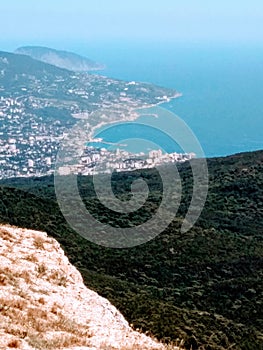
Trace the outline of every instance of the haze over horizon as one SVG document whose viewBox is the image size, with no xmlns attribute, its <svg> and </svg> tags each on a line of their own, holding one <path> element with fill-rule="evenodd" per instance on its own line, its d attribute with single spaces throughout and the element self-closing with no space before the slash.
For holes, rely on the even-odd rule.
<svg viewBox="0 0 263 350">
<path fill-rule="evenodd" d="M 14 50 L 17 46 L 26 45 L 45 45 L 66 49 L 68 44 L 76 41 L 86 43 L 118 41 L 143 42 L 178 42 L 218 44 L 251 44 L 261 45 L 263 41 L 263 3 L 258 0 L 240 2 L 236 0 L 230 2 L 223 0 L 219 3 L 212 3 L 206 0 L 201 0 L 197 2 L 193 0 L 187 0 L 181 3 L 170 0 L 158 1 L 153 4 L 150 0 L 141 1 L 137 0 L 125 2 L 117 0 L 101 0 L 94 2 L 82 0 L 71 1 L 67 0 L 52 1 L 48 0 L 42 3 L 31 0 L 24 2 L 17 0 L 1 3 L 0 17 L 2 29 L 2 34 L 0 42 L 2 50 Z"/>
</svg>

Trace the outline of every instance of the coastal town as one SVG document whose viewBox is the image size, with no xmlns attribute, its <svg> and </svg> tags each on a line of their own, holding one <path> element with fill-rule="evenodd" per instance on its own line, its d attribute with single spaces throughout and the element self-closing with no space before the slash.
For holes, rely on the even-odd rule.
<svg viewBox="0 0 263 350">
<path fill-rule="evenodd" d="M 151 169 L 165 164 L 180 163 L 190 160 L 196 156 L 194 153 L 189 153 L 185 154 L 181 153 L 165 153 L 161 150 L 152 150 L 147 154 L 143 152 L 137 153 L 132 153 L 118 148 L 115 150 L 108 150 L 105 148 L 99 148 L 91 146 L 86 146 L 81 158 L 79 164 L 69 165 L 64 166 L 59 169 L 59 174 L 62 175 L 76 174 L 83 175 L 88 175 L 109 174 L 115 171 L 117 172 L 132 171 L 140 169 Z"/>
<path fill-rule="evenodd" d="M 0 179 L 12 177 L 37 176 L 52 174 L 60 141 L 66 128 L 58 121 L 51 123 L 44 122 L 41 117 L 37 119 L 34 114 L 30 114 L 26 113 L 23 104 L 17 100 L 10 98 L 6 98 L 0 97 Z"/>
<path fill-rule="evenodd" d="M 1 96 L 0 101 L 0 179 L 16 177 L 45 176 L 53 174 L 55 170 L 56 157 L 59 150 L 60 144 L 67 133 L 67 125 L 57 120 L 48 123 L 40 115 L 37 119 L 34 114 L 25 113 L 24 104 L 17 99 L 5 98 Z M 188 154 L 172 153 L 170 154 L 164 153 L 160 150 L 152 150 L 147 154 L 142 152 L 135 154 L 118 148 L 115 150 L 107 150 L 106 148 L 92 147 L 84 147 L 84 151 L 77 164 L 70 166 L 66 166 L 59 170 L 61 174 L 68 174 L 72 173 L 86 175 L 94 175 L 102 173 L 106 173 L 126 171 L 132 171 L 138 169 L 146 169 L 153 168 L 160 165 L 169 163 L 184 162 L 196 156 L 192 153 Z"/>
<path fill-rule="evenodd" d="M 176 91 L 144 83 L 140 83 L 133 81 L 122 81 L 97 75 L 73 72 L 33 60 L 28 57 L 4 52 L 0 52 L 0 179 L 52 175 L 55 170 L 59 150 L 64 139 L 71 136 L 71 129 L 81 121 L 85 130 L 84 138 L 78 138 L 80 146 L 92 140 L 95 128 L 117 122 L 134 121 L 138 117 L 137 110 L 143 108 L 160 104 L 182 96 Z M 132 154 L 124 150 L 109 151 L 105 149 L 90 149 L 83 147 L 84 151 L 75 162 L 75 167 L 70 171 L 80 174 L 91 175 L 102 172 L 117 171 L 130 171 L 136 169 L 150 168 L 163 163 L 184 161 L 191 158 L 191 155 L 163 154 L 158 153 L 146 154 Z"/>
</svg>

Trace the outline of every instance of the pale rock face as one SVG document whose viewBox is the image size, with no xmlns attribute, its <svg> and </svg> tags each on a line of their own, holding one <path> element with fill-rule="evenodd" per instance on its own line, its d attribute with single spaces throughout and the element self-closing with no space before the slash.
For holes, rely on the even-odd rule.
<svg viewBox="0 0 263 350">
<path fill-rule="evenodd" d="M 73 349 L 77 350 L 92 349 L 102 349 L 106 350 L 115 349 L 164 349 L 163 345 L 159 344 L 147 336 L 134 331 L 130 328 L 128 323 L 115 307 L 106 300 L 84 286 L 80 273 L 71 265 L 57 241 L 48 237 L 46 233 L 0 225 L 0 349 L 16 348 L 25 350 L 40 349 Z"/>
</svg>

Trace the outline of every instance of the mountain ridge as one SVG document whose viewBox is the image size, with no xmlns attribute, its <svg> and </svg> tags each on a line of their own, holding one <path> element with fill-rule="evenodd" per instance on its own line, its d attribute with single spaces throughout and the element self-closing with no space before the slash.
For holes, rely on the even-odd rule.
<svg viewBox="0 0 263 350">
<path fill-rule="evenodd" d="M 97 63 L 83 56 L 81 56 L 75 53 L 63 50 L 57 50 L 52 48 L 41 46 L 24 46 L 16 49 L 15 53 L 26 55 L 43 62 L 51 64 L 61 68 L 64 68 L 72 71 L 76 71 L 80 72 L 91 71 L 102 70 L 106 67 L 104 65 Z"/>
</svg>

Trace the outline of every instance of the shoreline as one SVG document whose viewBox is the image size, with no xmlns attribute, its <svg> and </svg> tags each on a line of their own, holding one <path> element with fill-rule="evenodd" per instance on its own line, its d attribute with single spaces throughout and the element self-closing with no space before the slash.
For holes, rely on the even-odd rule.
<svg viewBox="0 0 263 350">
<path fill-rule="evenodd" d="M 181 93 L 177 92 L 174 96 L 167 98 L 167 101 L 161 101 L 147 106 L 136 108 L 129 109 L 129 113 L 130 112 L 129 116 L 124 119 L 116 120 L 109 122 L 102 122 L 95 126 L 91 128 L 90 133 L 89 131 L 88 136 L 89 140 L 86 142 L 94 142 L 93 139 L 95 132 L 96 129 L 100 129 L 104 126 L 118 123 L 122 123 L 135 121 L 135 120 L 140 118 L 141 116 L 138 112 L 138 111 L 146 109 L 148 109 L 159 106 L 163 104 L 168 103 L 172 100 L 175 99 L 182 97 L 184 95 Z M 154 117 L 158 118 L 158 115 L 155 116 L 151 115 Z M 82 118 L 85 119 L 87 118 Z"/>
</svg>

